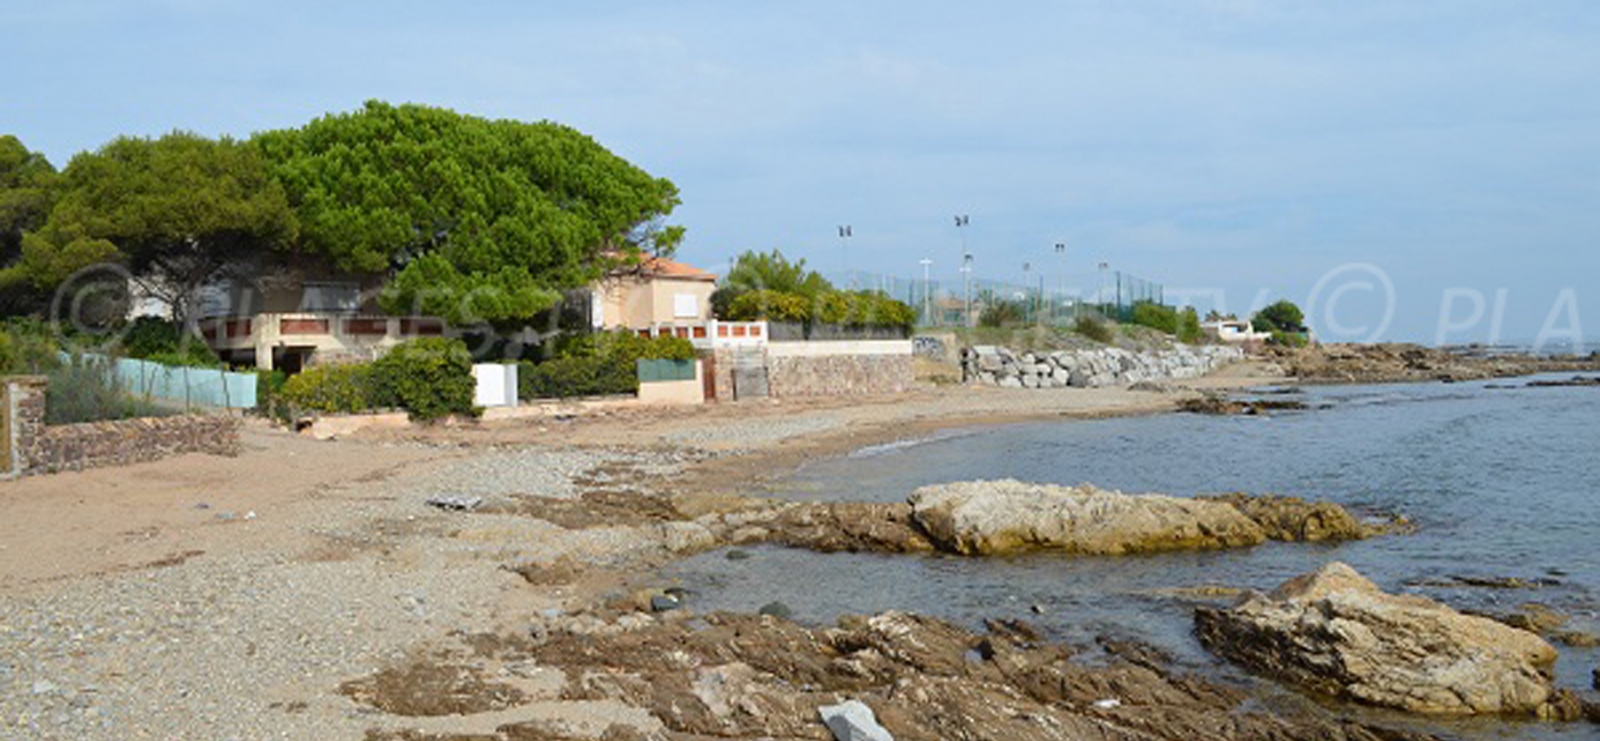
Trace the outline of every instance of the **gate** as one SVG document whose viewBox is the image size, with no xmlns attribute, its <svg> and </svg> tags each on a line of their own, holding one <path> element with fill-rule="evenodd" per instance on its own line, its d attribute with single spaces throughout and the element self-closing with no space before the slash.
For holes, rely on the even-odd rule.
<svg viewBox="0 0 1600 741">
<path fill-rule="evenodd" d="M 705 401 L 713 401 L 717 399 L 716 388 L 716 360 L 715 353 L 707 353 L 701 357 L 702 367 L 702 382 Z"/>
<path fill-rule="evenodd" d="M 769 396 L 769 382 L 764 348 L 757 347 L 735 349 L 733 375 L 734 399 L 754 398 L 765 398 Z"/>
<path fill-rule="evenodd" d="M 14 474 L 13 466 L 14 462 L 12 450 L 12 419 L 11 384 L 0 379 L 0 479 L 8 478 Z"/>
</svg>

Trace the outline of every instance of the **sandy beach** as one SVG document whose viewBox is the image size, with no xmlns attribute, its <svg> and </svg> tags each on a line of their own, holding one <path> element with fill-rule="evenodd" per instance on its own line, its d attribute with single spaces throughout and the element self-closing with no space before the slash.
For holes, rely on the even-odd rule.
<svg viewBox="0 0 1600 741">
<path fill-rule="evenodd" d="M 14 738 L 361 738 L 372 728 L 396 727 L 483 733 L 517 718 L 574 717 L 579 726 L 604 731 L 610 718 L 643 712 L 555 699 L 532 678 L 512 676 L 535 701 L 487 714 L 397 719 L 352 702 L 338 688 L 407 656 L 459 649 L 468 636 L 523 633 L 534 615 L 578 612 L 641 587 L 651 566 L 716 544 L 663 523 L 730 507 L 804 460 L 955 427 L 1054 418 L 1163 413 L 1194 391 L 1153 392 L 1109 389 L 1038 392 L 945 387 L 885 398 L 808 400 L 616 411 L 575 418 L 387 431 L 319 442 L 253 422 L 244 429 L 245 452 L 237 458 L 186 456 L 155 463 L 31 478 L 0 485 L 0 663 L 0 734 Z M 473 513 L 443 511 L 424 502 L 442 492 L 484 497 L 492 505 Z M 1221 388 L 1273 381 L 1246 365 L 1191 385 Z M 568 574 L 542 587 L 512 571 L 525 564 L 560 565 Z"/>
</svg>

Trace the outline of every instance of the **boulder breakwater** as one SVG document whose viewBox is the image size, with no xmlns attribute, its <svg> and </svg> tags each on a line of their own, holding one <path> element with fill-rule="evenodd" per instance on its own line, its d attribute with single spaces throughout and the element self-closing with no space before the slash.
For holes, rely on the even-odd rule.
<svg viewBox="0 0 1600 741">
<path fill-rule="evenodd" d="M 960 359 L 964 382 L 1015 388 L 1105 387 L 1130 385 L 1144 381 L 1156 381 L 1199 377 L 1231 363 L 1242 361 L 1246 355 L 1241 348 L 1226 346 L 1194 346 L 1178 345 L 1169 350 L 1136 352 L 1114 347 L 1046 352 L 1016 352 L 1001 346 L 982 345 L 962 349 Z"/>
</svg>

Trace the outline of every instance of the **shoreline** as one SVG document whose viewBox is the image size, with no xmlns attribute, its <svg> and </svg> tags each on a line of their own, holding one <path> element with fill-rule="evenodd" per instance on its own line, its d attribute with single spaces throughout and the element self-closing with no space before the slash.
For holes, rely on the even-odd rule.
<svg viewBox="0 0 1600 741">
<path fill-rule="evenodd" d="M 580 620 L 629 621 L 662 564 L 720 545 L 692 527 L 694 517 L 761 505 L 769 484 L 807 461 L 958 430 L 1022 423 L 1163 414 L 1200 393 L 1295 383 L 1254 364 L 1176 386 L 1176 393 L 1108 389 L 1052 391 L 944 388 L 886 397 L 731 404 L 709 409 L 611 412 L 564 421 L 515 421 L 405 433 L 378 431 L 328 443 L 252 427 L 240 459 L 187 456 L 165 462 L 23 480 L 0 488 L 0 646 L 38 663 L 0 673 L 0 728 L 85 738 L 122 738 L 137 735 L 222 736 L 315 727 L 323 738 L 362 738 L 372 728 L 445 734 L 488 733 L 519 717 L 555 719 L 600 735 L 612 717 L 638 717 L 638 709 L 567 697 L 546 672 L 523 676 L 510 651 L 473 652 L 474 642 L 511 640 L 542 622 L 568 630 Z M 405 664 L 403 656 L 441 651 L 533 699 L 511 707 L 438 717 L 373 714 L 337 691 L 341 685 Z M 503 508 L 469 513 L 438 512 L 421 500 L 463 480 L 481 484 Z M 51 629 L 51 615 L 78 615 L 96 631 L 76 636 Z M 169 638 L 181 649 L 152 659 L 145 654 Z M 241 707 L 208 715 L 204 708 L 231 702 Z M 127 667 L 148 658 L 158 674 Z M 170 605 L 189 605 L 163 624 Z"/>
</svg>

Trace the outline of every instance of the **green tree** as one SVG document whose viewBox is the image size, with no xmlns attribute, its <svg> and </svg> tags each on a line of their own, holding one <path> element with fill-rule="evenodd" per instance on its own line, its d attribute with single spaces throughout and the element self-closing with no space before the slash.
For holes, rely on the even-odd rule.
<svg viewBox="0 0 1600 741">
<path fill-rule="evenodd" d="M 1251 323 L 1257 331 L 1293 333 L 1302 333 L 1306 331 L 1304 324 L 1304 316 L 1300 308 L 1288 300 L 1280 300 L 1263 308 L 1252 317 Z"/>
<path fill-rule="evenodd" d="M 79 269 L 100 262 L 120 262 L 144 291 L 168 304 L 176 320 L 187 318 L 200 288 L 212 281 L 252 268 L 292 241 L 298 228 L 286 198 L 253 146 L 228 139 L 212 140 L 186 132 L 175 132 L 157 139 L 120 137 L 96 151 L 75 156 L 62 175 L 58 197 L 43 228 L 24 236 L 17 270 L 37 289 L 54 288 Z"/>
<path fill-rule="evenodd" d="M 43 293 L 35 288 L 21 269 L 11 267 L 20 257 L 24 234 L 38 229 L 45 223 L 54 200 L 59 176 L 55 169 L 42 154 L 29 151 L 16 136 L 0 135 L 0 312 L 11 314 L 38 308 L 43 302 Z"/>
<path fill-rule="evenodd" d="M 1194 344 L 1202 341 L 1205 336 L 1199 316 L 1194 307 L 1190 306 L 1180 311 L 1178 315 L 1177 330 L 1176 334 L 1179 341 L 1185 343 Z"/>
<path fill-rule="evenodd" d="M 607 271 L 638 262 L 645 251 L 668 256 L 683 236 L 682 228 L 663 224 L 680 199 L 672 182 L 650 176 L 576 130 L 550 122 L 529 123 L 473 117 L 438 108 L 369 102 L 360 111 L 323 117 L 299 129 L 264 132 L 253 140 L 270 162 L 302 221 L 301 249 L 345 271 L 390 278 L 380 303 L 388 312 L 439 315 L 458 325 L 484 320 L 507 324 L 524 322 L 559 303 L 563 290 L 587 285 Z"/>
</svg>

